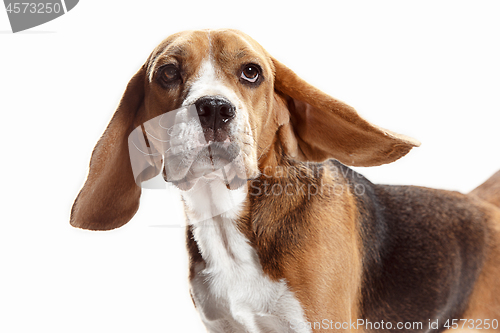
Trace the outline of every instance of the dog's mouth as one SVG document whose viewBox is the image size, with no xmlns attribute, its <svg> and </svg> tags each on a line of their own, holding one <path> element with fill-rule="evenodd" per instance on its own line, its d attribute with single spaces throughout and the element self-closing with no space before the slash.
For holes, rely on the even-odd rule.
<svg viewBox="0 0 500 333">
<path fill-rule="evenodd" d="M 202 145 L 190 150 L 172 149 L 173 153 L 165 157 L 165 165 L 163 171 L 163 176 L 166 182 L 170 182 L 182 190 L 190 190 L 198 180 L 211 181 L 221 181 L 229 188 L 231 188 L 245 179 L 244 169 L 238 145 L 227 140 L 226 142 L 212 142 Z"/>
<path fill-rule="evenodd" d="M 241 150 L 235 138 L 228 136 L 224 142 L 212 141 L 207 142 L 195 107 L 191 105 L 183 108 L 165 113 L 144 123 L 131 132 L 129 139 L 129 151 L 135 180 L 138 185 L 158 175 L 162 170 L 164 180 L 173 184 L 182 190 L 190 190 L 198 180 L 203 180 L 207 182 L 214 181 L 221 181 L 229 188 L 233 189 L 237 188 L 235 184 L 241 184 L 247 179 Z"/>
</svg>

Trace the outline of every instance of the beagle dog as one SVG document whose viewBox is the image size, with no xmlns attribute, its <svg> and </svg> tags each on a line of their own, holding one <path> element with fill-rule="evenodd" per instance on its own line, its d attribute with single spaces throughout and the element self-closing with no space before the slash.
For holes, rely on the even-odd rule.
<svg viewBox="0 0 500 333">
<path fill-rule="evenodd" d="M 160 43 L 130 81 L 115 113 L 92 154 L 88 177 L 72 208 L 70 222 L 73 227 L 94 230 L 108 230 L 120 227 L 131 219 L 139 207 L 141 183 L 161 174 L 181 190 L 187 221 L 187 248 L 190 260 L 190 283 L 193 302 L 209 332 L 253 332 L 408 331 L 439 332 L 449 329 L 487 329 L 499 332 L 500 307 L 500 172 L 468 195 L 420 187 L 376 185 L 346 166 L 375 166 L 395 161 L 420 144 L 417 140 L 379 128 L 361 118 L 353 108 L 313 87 L 271 56 L 250 37 L 236 30 L 204 30 L 176 33 Z M 160 147 L 161 126 L 148 131 L 148 122 L 175 113 L 168 147 Z M 136 173 L 134 161 L 139 139 L 151 158 Z M 198 122 L 174 120 L 187 116 L 190 111 Z"/>
</svg>

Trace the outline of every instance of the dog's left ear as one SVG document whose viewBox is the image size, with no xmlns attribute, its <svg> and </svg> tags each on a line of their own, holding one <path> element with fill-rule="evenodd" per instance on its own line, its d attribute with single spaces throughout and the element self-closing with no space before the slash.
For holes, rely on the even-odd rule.
<svg viewBox="0 0 500 333">
<path fill-rule="evenodd" d="M 366 121 L 351 107 L 335 99 L 304 81 L 288 68 L 279 62 L 273 59 L 275 70 L 275 78 L 274 87 L 276 96 L 275 103 L 275 110 L 280 128 L 278 133 L 283 146 L 292 157 L 319 162 L 329 158 L 334 158 L 347 165 L 354 166 L 374 166 L 392 162 L 407 154 L 412 148 L 420 145 L 418 140 L 383 129 Z"/>
</svg>

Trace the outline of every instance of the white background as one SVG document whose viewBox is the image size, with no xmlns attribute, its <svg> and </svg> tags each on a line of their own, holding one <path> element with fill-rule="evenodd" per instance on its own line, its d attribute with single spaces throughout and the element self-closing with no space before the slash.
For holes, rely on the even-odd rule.
<svg viewBox="0 0 500 333">
<path fill-rule="evenodd" d="M 71 205 L 85 179 L 91 151 L 110 119 L 128 81 L 162 39 L 175 32 L 188 29 L 229 27 L 242 30 L 258 41 L 273 55 L 317 87 L 355 107 L 362 116 L 381 126 L 416 138 L 423 143 L 401 160 L 387 166 L 357 169 L 374 182 L 419 185 L 468 192 L 500 168 L 500 42 L 500 8 L 498 1 L 442 2 L 360 1 L 322 3 L 311 1 L 273 3 L 269 1 L 223 2 L 211 1 L 106 1 L 82 0 L 69 14 L 23 33 L 12 34 L 5 11 L 0 9 L 0 105 L 1 119 L 0 302 L 0 332 L 203 332 L 202 327 L 188 294 L 186 253 L 184 247 L 184 230 L 180 227 L 182 219 L 178 198 L 169 191 L 144 190 L 139 211 L 126 227 L 110 232 L 92 232 L 72 229 L 68 222 Z"/>
</svg>

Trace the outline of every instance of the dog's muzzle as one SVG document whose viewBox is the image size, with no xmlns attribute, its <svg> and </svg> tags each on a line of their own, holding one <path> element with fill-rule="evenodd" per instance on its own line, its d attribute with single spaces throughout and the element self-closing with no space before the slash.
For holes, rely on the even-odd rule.
<svg viewBox="0 0 500 333">
<path fill-rule="evenodd" d="M 223 182 L 228 189 L 235 189 L 244 184 L 247 179 L 240 147 L 236 143 L 231 141 L 228 131 L 228 124 L 234 117 L 235 109 L 229 101 L 218 97 L 205 97 L 200 99 L 192 105 L 175 110 L 167 112 L 144 123 L 132 131 L 128 139 L 130 158 L 135 181 L 139 185 L 162 172 L 164 180 L 173 184 L 182 190 L 190 190 L 200 179 Z"/>
</svg>

